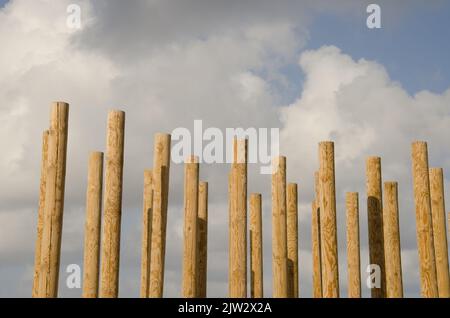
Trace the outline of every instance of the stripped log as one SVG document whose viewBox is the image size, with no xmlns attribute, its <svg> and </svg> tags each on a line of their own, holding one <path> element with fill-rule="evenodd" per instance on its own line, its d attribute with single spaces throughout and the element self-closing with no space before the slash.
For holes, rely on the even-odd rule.
<svg viewBox="0 0 450 318">
<path fill-rule="evenodd" d="M 198 215 L 197 224 L 198 228 L 197 230 L 198 236 L 197 240 L 198 250 L 198 280 L 197 278 L 198 285 L 197 289 L 198 297 L 203 298 L 207 298 L 207 253 L 208 223 L 208 182 L 199 182 L 198 207 Z"/>
<path fill-rule="evenodd" d="M 322 298 L 322 283 L 321 270 L 322 272 L 321 263 L 321 255 L 320 232 L 320 210 L 319 197 L 320 199 L 319 190 L 319 173 L 317 170 L 314 175 L 315 183 L 315 198 L 312 203 L 312 214 L 311 218 L 312 226 L 311 232 L 312 248 L 313 272 L 312 285 L 313 283 L 313 298 Z"/>
<path fill-rule="evenodd" d="M 103 152 L 94 152 L 90 155 L 88 167 L 88 180 L 87 189 L 85 233 L 84 252 L 83 281 L 83 290 L 82 294 L 83 298 L 98 298 L 99 280 L 100 243 L 101 231 L 101 219 L 102 197 L 103 169 Z"/>
<path fill-rule="evenodd" d="M 101 259 L 101 284 L 100 297 L 105 298 L 114 298 L 118 297 L 119 283 L 120 244 L 121 219 L 122 209 L 122 191 L 123 169 L 124 146 L 125 114 L 123 111 L 113 110 L 108 115 L 107 138 L 105 168 L 105 190 L 104 205 L 103 228 Z"/>
<path fill-rule="evenodd" d="M 299 298 L 299 289 L 298 262 L 298 201 L 297 203 L 298 193 L 297 184 L 293 183 L 289 183 L 287 187 L 287 260 L 288 282 L 288 298 Z"/>
<path fill-rule="evenodd" d="M 334 143 L 328 141 L 319 143 L 319 155 L 320 167 L 319 171 L 320 187 L 320 215 L 321 245 L 322 279 L 322 292 L 324 298 L 339 298 L 339 292 L 338 256 L 337 234 L 336 213 L 335 178 L 334 147 Z"/>
<path fill-rule="evenodd" d="M 153 172 L 152 170 L 144 170 L 143 208 L 142 237 L 141 258 L 141 284 L 140 297 L 145 298 L 149 297 L 150 283 L 150 274 L 151 252 L 152 221 L 153 188 L 152 186 Z"/>
<path fill-rule="evenodd" d="M 422 297 L 429 297 L 434 298 L 438 297 L 438 292 L 436 268 L 434 245 L 433 237 L 431 204 L 428 161 L 428 154 L 426 142 L 417 141 L 412 144 L 412 169 L 414 189 L 414 197 L 416 212 L 416 225 L 418 249 L 420 264 L 421 290 Z"/>
<path fill-rule="evenodd" d="M 263 298 L 263 253 L 262 230 L 262 202 L 261 194 L 252 193 L 250 197 L 250 251 L 251 257 L 250 261 L 251 273 L 251 298 Z"/>
<path fill-rule="evenodd" d="M 360 252 L 359 216 L 359 207 L 358 192 L 351 192 L 346 194 L 346 205 L 347 227 L 347 251 L 348 273 L 348 298 L 361 298 L 361 285 Z"/>
</svg>

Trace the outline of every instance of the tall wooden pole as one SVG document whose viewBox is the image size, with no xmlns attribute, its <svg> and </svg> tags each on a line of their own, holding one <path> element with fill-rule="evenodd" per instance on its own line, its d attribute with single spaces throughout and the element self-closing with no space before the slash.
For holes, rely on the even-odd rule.
<svg viewBox="0 0 450 318">
<path fill-rule="evenodd" d="M 198 250 L 198 285 L 197 289 L 198 297 L 203 298 L 207 298 L 207 253 L 208 221 L 208 182 L 199 182 L 198 207 L 198 217 L 197 221 L 198 229 L 197 228 L 198 236 L 197 240 Z"/>
<path fill-rule="evenodd" d="M 320 185 L 320 219 L 321 241 L 322 280 L 322 290 L 324 298 L 338 298 L 339 296 L 338 252 L 337 239 L 336 212 L 335 179 L 334 150 L 334 143 L 327 141 L 319 143 L 319 151 L 320 167 L 319 171 Z"/>
<path fill-rule="evenodd" d="M 401 258 L 400 238 L 399 225 L 398 194 L 398 187 L 397 182 L 385 182 L 384 187 L 383 223 L 384 231 L 385 255 L 386 285 L 386 296 L 389 298 L 403 298 L 403 293 Z"/>
<path fill-rule="evenodd" d="M 312 282 L 313 286 L 313 298 L 322 298 L 322 278 L 321 271 L 322 273 L 321 258 L 320 229 L 320 216 L 319 197 L 320 199 L 319 190 L 319 173 L 317 170 L 314 175 L 315 179 L 315 198 L 312 203 L 312 211 L 311 220 L 312 224 L 311 229 L 312 252 L 313 274 Z"/>
<path fill-rule="evenodd" d="M 288 298 L 299 298 L 298 265 L 298 195 L 298 191 L 297 184 L 293 183 L 289 183 L 287 187 L 287 256 L 288 286 Z"/>
<path fill-rule="evenodd" d="M 429 173 L 430 181 L 431 207 L 433 231 L 433 238 L 435 251 L 437 278 L 439 298 L 450 298 L 450 292 L 449 266 L 448 257 L 448 248 L 446 227 L 445 214 L 444 187 L 443 168 L 431 168 Z"/>
<path fill-rule="evenodd" d="M 61 242 L 64 206 L 65 179 L 66 169 L 67 141 L 69 105 L 63 102 L 56 102 L 52 105 L 48 143 L 48 148 L 46 174 L 45 199 L 44 208 L 44 221 L 42 233 L 41 254 L 41 265 L 39 275 L 39 288 L 38 297 L 48 297 L 53 298 L 58 296 L 58 286 Z"/>
<path fill-rule="evenodd" d="M 231 168 L 229 188 L 229 213 L 230 217 L 229 224 L 230 228 L 229 241 L 230 250 L 229 267 L 229 296 L 232 298 L 243 298 L 247 297 L 247 140 L 239 140 L 235 138 L 233 146 L 233 162 Z"/>
<path fill-rule="evenodd" d="M 42 143 L 42 152 L 41 167 L 40 186 L 39 205 L 38 209 L 37 230 L 37 236 L 35 244 L 35 254 L 34 271 L 34 275 L 32 293 L 32 297 L 38 297 L 39 289 L 39 275 L 41 263 L 41 250 L 44 221 L 45 192 L 46 184 L 46 165 L 48 153 L 48 137 L 49 133 L 47 129 L 43 134 Z"/>
<path fill-rule="evenodd" d="M 84 298 L 98 298 L 99 280 L 100 241 L 101 233 L 101 218 L 102 196 L 103 170 L 103 152 L 92 152 L 89 158 L 88 171 L 88 179 L 87 190 L 85 231 L 84 254 L 83 279 L 83 290 L 82 294 Z"/>
<path fill-rule="evenodd" d="M 273 280 L 273 298 L 284 298 L 288 297 L 288 290 L 287 255 L 287 242 L 286 187 L 286 157 L 277 157 L 273 159 L 272 168 L 272 248 L 273 262 L 272 260 Z"/>
<path fill-rule="evenodd" d="M 198 157 L 191 156 L 193 157 L 188 158 L 185 164 L 184 193 L 184 240 L 183 263 L 183 279 L 182 283 L 183 297 L 186 298 L 193 298 L 197 297 L 197 284 L 198 266 L 197 226 L 198 204 L 199 182 L 199 166 Z"/>
<path fill-rule="evenodd" d="M 170 156 L 171 135 L 167 134 L 159 133 L 155 135 L 154 145 L 153 172 L 153 203 L 152 230 L 151 247 L 150 284 L 150 292 L 149 297 L 156 298 L 160 298 L 163 296 L 164 276 L 165 253 L 166 239 L 167 215 L 169 184 Z"/>
<path fill-rule="evenodd" d="M 262 203 L 261 194 L 252 193 L 250 197 L 250 250 L 251 258 L 250 262 L 251 272 L 251 298 L 263 298 L 263 253 L 262 230 Z"/>
<path fill-rule="evenodd" d="M 118 297 L 119 279 L 120 247 L 121 214 L 122 212 L 122 190 L 123 168 L 124 144 L 125 114 L 123 111 L 118 111 L 114 110 L 109 113 L 108 117 L 106 155 L 106 163 L 104 209 L 103 230 L 101 258 L 101 286 L 100 297 L 105 298 L 114 298 Z"/>
<path fill-rule="evenodd" d="M 436 268 L 435 255 L 433 237 L 430 190 L 428 163 L 428 154 L 426 142 L 417 141 L 412 144 L 412 169 L 414 188 L 414 198 L 416 210 L 416 224 L 418 248 L 420 263 L 421 291 L 422 297 L 429 297 L 434 298 L 438 297 L 438 292 Z"/>
<path fill-rule="evenodd" d="M 153 193 L 152 181 L 153 175 L 153 170 L 145 170 L 144 173 L 143 206 L 143 219 L 141 257 L 141 284 L 140 297 L 145 298 L 149 297 L 150 279 L 151 246 L 152 226 L 152 215 Z"/>
<path fill-rule="evenodd" d="M 346 193 L 347 235 L 347 251 L 348 273 L 348 298 L 361 298 L 361 279 L 360 256 L 360 246 L 359 223 L 359 201 L 357 192 Z"/>
<path fill-rule="evenodd" d="M 381 277 L 380 288 L 375 287 L 371 289 L 372 298 L 382 298 L 386 297 L 386 281 L 385 270 L 384 247 L 383 226 L 382 203 L 382 188 L 381 165 L 381 157 L 369 157 L 366 162 L 366 177 L 367 203 L 368 223 L 369 245 L 369 254 L 370 264 L 379 265 Z"/>
</svg>

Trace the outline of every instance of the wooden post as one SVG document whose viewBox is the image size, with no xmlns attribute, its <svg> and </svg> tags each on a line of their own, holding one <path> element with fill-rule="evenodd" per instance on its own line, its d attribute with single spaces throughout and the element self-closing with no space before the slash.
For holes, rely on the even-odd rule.
<svg viewBox="0 0 450 318">
<path fill-rule="evenodd" d="M 199 182 L 198 207 L 198 215 L 197 222 L 198 230 L 197 228 L 198 236 L 197 240 L 198 250 L 198 285 L 197 289 L 198 297 L 203 298 L 207 298 L 207 253 L 208 221 L 208 182 Z"/>
<path fill-rule="evenodd" d="M 261 194 L 252 193 L 250 197 L 250 250 L 251 258 L 250 262 L 251 272 L 251 298 L 263 298 L 263 252 L 262 229 L 262 201 Z"/>
<path fill-rule="evenodd" d="M 369 245 L 369 256 L 370 264 L 374 264 L 380 267 L 381 280 L 380 288 L 371 288 L 371 294 L 372 298 L 382 298 L 386 297 L 386 277 L 385 270 L 384 247 L 383 226 L 382 203 L 382 188 L 381 165 L 381 157 L 369 157 L 366 162 L 366 177 L 367 203 L 368 223 Z"/>
<path fill-rule="evenodd" d="M 184 191 L 184 240 L 183 263 L 183 279 L 182 286 L 184 298 L 193 298 L 197 297 L 197 277 L 198 271 L 197 267 L 198 263 L 197 228 L 198 203 L 199 183 L 199 162 L 198 157 L 192 156 L 186 160 L 185 166 Z"/>
<path fill-rule="evenodd" d="M 150 284 L 150 292 L 149 297 L 156 298 L 161 298 L 163 295 L 164 279 L 165 249 L 166 243 L 167 211 L 168 203 L 169 181 L 170 159 L 170 150 L 171 138 L 170 134 L 159 133 L 155 135 L 154 143 L 153 164 L 153 203 L 152 230 L 151 247 Z"/>
<path fill-rule="evenodd" d="M 319 197 L 320 199 L 319 190 L 319 173 L 317 170 L 314 175 L 315 179 L 315 198 L 312 203 L 312 213 L 311 218 L 312 224 L 311 231 L 312 249 L 313 271 L 313 277 L 312 281 L 313 287 L 313 298 L 322 298 L 322 280 L 321 273 L 322 269 L 321 262 L 321 255 L 320 232 L 320 218 Z"/>
<path fill-rule="evenodd" d="M 85 231 L 84 254 L 83 279 L 83 292 L 82 294 L 84 298 L 98 298 L 99 276 L 100 242 L 101 232 L 101 218 L 102 196 L 103 170 L 103 152 L 94 152 L 90 155 L 88 167 L 88 176 L 87 191 Z"/>
<path fill-rule="evenodd" d="M 416 210 L 416 224 L 418 248 L 420 263 L 421 291 L 422 297 L 438 298 L 438 294 L 436 266 L 432 227 L 432 221 L 428 162 L 428 154 L 426 142 L 417 141 L 412 144 L 412 163 L 414 190 L 414 198 Z"/>
<path fill-rule="evenodd" d="M 52 106 L 49 135 L 48 136 L 48 148 L 46 174 L 45 199 L 44 208 L 44 221 L 42 233 L 41 254 L 41 264 L 39 276 L 39 288 L 38 297 L 48 297 L 53 298 L 58 296 L 58 286 L 61 242 L 63 218 L 66 165 L 68 124 L 69 104 L 61 102 L 55 102 Z"/>
<path fill-rule="evenodd" d="M 235 137 L 233 147 L 233 162 L 231 168 L 229 188 L 229 214 L 230 218 L 229 223 L 230 228 L 229 239 L 230 252 L 229 257 L 229 296 L 232 298 L 243 298 L 247 297 L 247 139 L 239 140 Z"/>
<path fill-rule="evenodd" d="M 361 285 L 360 252 L 359 218 L 359 207 L 358 192 L 351 192 L 346 194 L 347 229 L 347 250 L 348 272 L 348 298 L 361 298 Z"/>
<path fill-rule="evenodd" d="M 334 152 L 334 143 L 327 141 L 319 143 L 319 151 L 320 167 L 319 171 L 320 187 L 320 219 L 321 241 L 322 281 L 322 292 L 324 298 L 339 298 L 338 254 L 336 216 L 335 177 Z"/>
<path fill-rule="evenodd" d="M 273 259 L 272 263 L 273 277 L 273 298 L 284 298 L 288 297 L 288 290 L 287 257 L 287 237 L 286 192 L 286 157 L 277 157 L 273 159 L 272 169 L 272 251 Z"/>
<path fill-rule="evenodd" d="M 144 173 L 143 206 L 143 221 L 142 236 L 141 259 L 141 286 L 140 297 L 145 298 L 149 297 L 150 279 L 151 246 L 152 226 L 152 215 L 153 193 L 152 183 L 153 171 L 151 170 L 145 170 Z"/>
<path fill-rule="evenodd" d="M 293 183 L 289 183 L 287 187 L 287 262 L 288 284 L 288 298 L 299 298 L 298 267 L 298 201 L 297 203 L 298 193 L 297 184 Z"/>
<path fill-rule="evenodd" d="M 41 262 L 41 250 L 44 221 L 45 192 L 46 184 L 46 166 L 48 151 L 48 137 L 49 133 L 47 129 L 43 134 L 42 143 L 41 175 L 40 178 L 40 188 L 39 203 L 37 225 L 37 236 L 35 244 L 35 252 L 34 275 L 32 293 L 32 297 L 38 297 L 39 289 L 39 277 Z"/>
<path fill-rule="evenodd" d="M 100 297 L 105 298 L 114 298 L 118 297 L 119 277 L 120 249 L 120 235 L 122 204 L 122 189 L 123 167 L 124 143 L 125 115 L 124 111 L 114 111 L 109 112 L 108 119 L 107 134 L 105 188 L 103 229 L 101 267 L 101 288 Z"/>
<path fill-rule="evenodd" d="M 389 298 L 403 298 L 403 293 L 401 258 L 400 238 L 399 225 L 398 194 L 398 187 L 397 182 L 385 182 L 384 187 L 383 223 L 384 232 L 385 254 L 386 287 L 386 296 Z"/>
<path fill-rule="evenodd" d="M 431 168 L 429 173 L 430 183 L 431 205 L 433 232 L 433 238 L 435 251 L 437 278 L 439 298 L 450 298 L 450 292 L 449 266 L 448 257 L 448 248 L 446 227 L 445 214 L 444 189 L 443 168 Z"/>
</svg>

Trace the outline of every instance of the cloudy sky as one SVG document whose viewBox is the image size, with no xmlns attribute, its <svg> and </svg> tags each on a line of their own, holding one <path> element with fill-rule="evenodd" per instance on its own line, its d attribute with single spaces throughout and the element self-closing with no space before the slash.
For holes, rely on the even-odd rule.
<svg viewBox="0 0 450 318">
<path fill-rule="evenodd" d="M 40 167 L 41 133 L 48 125 L 49 108 L 51 101 L 64 100 L 71 104 L 60 283 L 60 296 L 79 297 L 81 289 L 68 290 L 65 283 L 67 264 L 82 264 L 83 231 L 87 162 L 89 152 L 104 149 L 107 111 L 112 108 L 126 111 L 126 131 L 120 281 L 120 297 L 135 297 L 139 295 L 141 218 L 143 170 L 152 166 L 153 135 L 157 132 L 169 132 L 178 127 L 193 129 L 194 119 L 202 119 L 204 127 L 280 128 L 281 153 L 288 157 L 288 182 L 299 182 L 300 292 L 302 297 L 311 297 L 310 205 L 313 195 L 313 173 L 318 168 L 317 143 L 322 140 L 335 140 L 340 277 L 341 295 L 346 296 L 345 214 L 344 205 L 345 191 L 360 192 L 362 283 L 368 261 L 365 186 L 365 158 L 370 155 L 382 156 L 383 180 L 399 181 L 402 258 L 405 295 L 419 296 L 418 259 L 415 234 L 415 216 L 412 198 L 410 142 L 419 139 L 429 141 L 430 165 L 450 170 L 450 148 L 447 144 L 450 128 L 450 46 L 448 39 L 450 3 L 440 0 L 424 6 L 425 1 L 378 1 L 382 11 L 382 28 L 374 30 L 366 27 L 366 1 L 283 1 L 139 0 L 135 1 L 105 0 L 9 0 L 0 0 L 0 180 L 0 287 L 0 297 L 28 297 L 31 293 Z M 201 165 L 201 179 L 210 182 L 210 211 L 208 287 L 209 296 L 227 296 L 228 251 L 227 164 Z M 166 262 L 165 296 L 181 296 L 183 166 L 174 164 L 171 169 Z M 249 165 L 249 192 L 263 193 L 265 294 L 271 295 L 271 245 L 270 176 L 260 175 L 257 165 Z M 71 3 L 81 6 L 81 30 L 67 27 L 67 8 Z M 363 283 L 363 296 L 370 294 Z"/>
</svg>

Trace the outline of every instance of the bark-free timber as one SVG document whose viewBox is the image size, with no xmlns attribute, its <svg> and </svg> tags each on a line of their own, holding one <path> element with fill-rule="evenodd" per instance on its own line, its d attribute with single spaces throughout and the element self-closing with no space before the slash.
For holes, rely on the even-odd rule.
<svg viewBox="0 0 450 318">
<path fill-rule="evenodd" d="M 350 192 L 346 194 L 346 205 L 347 227 L 347 251 L 348 273 L 348 298 L 361 298 L 361 285 L 360 252 L 359 218 L 359 207 L 358 192 Z"/>
<path fill-rule="evenodd" d="M 144 173 L 143 206 L 142 240 L 141 255 L 141 286 L 140 297 L 145 298 L 149 297 L 150 279 L 151 246 L 152 226 L 152 215 L 153 193 L 152 181 L 153 177 L 153 170 L 145 170 Z"/>
<path fill-rule="evenodd" d="M 322 281 L 321 270 L 322 272 L 321 263 L 320 224 L 320 210 L 319 197 L 320 199 L 319 190 L 319 173 L 317 170 L 314 175 L 315 187 L 315 198 L 311 205 L 312 209 L 311 220 L 311 233 L 312 249 L 313 271 L 313 276 L 312 280 L 313 288 L 313 298 L 322 298 Z"/>
<path fill-rule="evenodd" d="M 385 254 L 386 286 L 386 297 L 391 298 L 402 298 L 403 296 L 402 274 L 399 223 L 398 194 L 398 187 L 397 182 L 385 182 L 384 187 L 383 223 L 384 232 Z"/>
<path fill-rule="evenodd" d="M 207 298 L 207 253 L 208 221 L 208 183 L 203 181 L 199 183 L 198 206 L 198 215 L 197 224 L 198 228 L 197 230 L 198 236 L 197 240 L 198 248 L 198 280 L 197 278 L 198 285 L 197 289 L 198 297 L 203 298 Z"/>
<path fill-rule="evenodd" d="M 261 194 L 252 193 L 250 197 L 250 250 L 251 258 L 250 262 L 251 272 L 251 298 L 263 298 L 263 253 L 262 230 L 262 203 Z"/>
<path fill-rule="evenodd" d="M 113 110 L 108 114 L 107 135 L 105 166 L 105 190 L 104 205 L 103 228 L 101 259 L 101 282 L 100 297 L 105 298 L 118 298 L 119 278 L 120 248 L 121 215 L 122 213 L 122 190 L 123 168 L 124 144 L 125 114 L 123 111 L 119 111 Z"/>
<path fill-rule="evenodd" d="M 337 237 L 336 213 L 335 178 L 334 149 L 334 143 L 327 141 L 319 143 L 319 155 L 320 167 L 319 171 L 320 187 L 320 212 L 321 248 L 322 282 L 322 292 L 324 298 L 339 298 L 338 252 Z"/>
<path fill-rule="evenodd" d="M 420 265 L 421 289 L 421 293 L 422 297 L 429 297 L 434 298 L 438 297 L 438 292 L 436 268 L 435 255 L 433 237 L 430 190 L 427 143 L 425 142 L 417 141 L 412 144 L 412 170 L 414 190 L 414 197 L 416 212 L 416 225 L 418 249 Z"/>
<path fill-rule="evenodd" d="M 41 264 L 39 274 L 39 288 L 38 297 L 46 297 L 53 298 L 58 296 L 58 286 L 61 244 L 64 204 L 67 146 L 67 140 L 69 105 L 63 102 L 56 102 L 52 105 L 48 143 L 46 173 L 45 198 L 44 209 L 44 221 L 42 233 L 41 252 Z"/>
<path fill-rule="evenodd" d="M 272 167 L 272 251 L 273 289 L 273 298 L 287 298 L 288 294 L 287 251 L 287 223 L 286 190 L 286 157 L 280 157 L 273 158 Z"/>
<path fill-rule="evenodd" d="M 288 282 L 288 298 L 297 298 L 299 297 L 298 254 L 298 191 L 297 184 L 293 183 L 289 183 L 287 187 L 287 260 Z"/>
<path fill-rule="evenodd" d="M 84 254 L 83 279 L 83 290 L 82 294 L 83 298 L 98 298 L 99 280 L 100 241 L 101 233 L 101 219 L 102 197 L 103 169 L 103 152 L 92 152 L 89 158 L 88 169 L 88 178 L 86 199 L 86 212 L 85 231 Z"/>
</svg>

